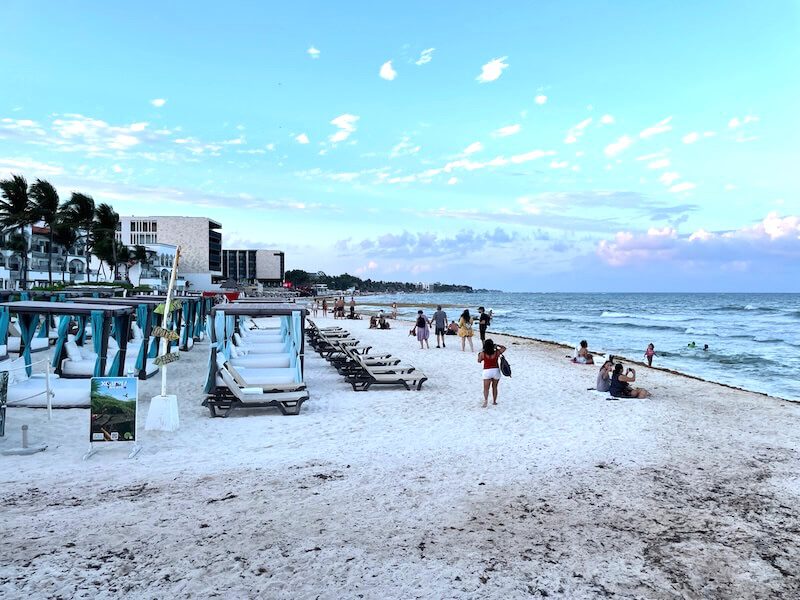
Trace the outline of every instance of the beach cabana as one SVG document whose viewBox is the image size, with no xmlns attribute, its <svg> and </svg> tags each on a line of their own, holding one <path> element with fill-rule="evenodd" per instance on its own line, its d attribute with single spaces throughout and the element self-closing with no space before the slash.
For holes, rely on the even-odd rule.
<svg viewBox="0 0 800 600">
<path fill-rule="evenodd" d="M 58 328 L 59 335 L 55 345 L 54 362 L 58 374 L 61 370 L 61 362 L 64 357 L 70 319 L 80 317 L 90 320 L 94 332 L 93 341 L 95 357 L 93 371 L 81 376 L 105 375 L 122 376 L 127 346 L 127 336 L 121 335 L 117 341 L 119 349 L 111 365 L 106 364 L 109 345 L 109 338 L 113 324 L 115 331 L 128 331 L 133 308 L 125 306 L 116 306 L 104 304 L 85 304 L 65 302 L 20 301 L 0 304 L 0 309 L 5 308 L 12 314 L 17 314 L 21 336 L 20 354 L 27 366 L 27 374 L 31 375 L 31 345 L 36 329 L 40 322 L 40 317 L 48 318 L 53 315 L 61 316 Z M 97 335 L 98 330 L 102 335 Z"/>
<path fill-rule="evenodd" d="M 212 308 L 208 319 L 211 338 L 207 379 L 204 389 L 207 395 L 203 405 L 208 407 L 213 416 L 225 416 L 232 408 L 277 406 L 284 414 L 296 414 L 296 412 L 288 412 L 280 394 L 305 388 L 303 381 L 304 361 L 304 325 L 306 310 L 295 305 L 283 304 L 245 304 L 223 303 Z M 290 366 L 278 368 L 259 367 L 257 371 L 260 385 L 257 392 L 248 392 L 246 387 L 236 384 L 241 390 L 231 389 L 230 373 L 222 373 L 225 363 L 231 359 L 234 334 L 239 334 L 243 319 L 249 321 L 255 318 L 275 319 L 274 326 L 267 330 L 282 340 L 279 350 L 288 350 L 290 354 Z"/>
<path fill-rule="evenodd" d="M 189 307 L 194 307 L 199 300 L 194 298 L 188 299 L 180 297 L 181 298 L 173 298 L 172 302 L 180 301 L 181 305 L 180 309 L 172 311 L 169 321 L 169 328 L 179 333 L 179 349 L 183 351 L 189 351 L 193 346 L 193 335 L 189 338 L 191 324 L 184 319 L 185 314 L 191 318 L 194 313 L 194 309 Z M 157 301 L 161 304 L 166 304 L 166 295 L 137 295 L 129 298 L 133 300 L 146 300 Z M 168 342 L 168 353 L 174 342 Z M 192 339 L 190 344 L 188 339 Z"/>
<path fill-rule="evenodd" d="M 136 372 L 138 378 L 142 380 L 146 379 L 158 372 L 158 368 L 153 364 L 151 359 L 157 357 L 158 347 L 158 338 L 151 336 L 152 328 L 161 324 L 161 315 L 155 313 L 155 308 L 161 304 L 160 300 L 141 297 L 135 298 L 77 298 L 74 302 L 97 305 L 102 304 L 117 306 L 128 306 L 135 310 L 136 325 L 132 325 L 133 339 L 129 344 L 125 371 L 132 370 Z"/>
</svg>

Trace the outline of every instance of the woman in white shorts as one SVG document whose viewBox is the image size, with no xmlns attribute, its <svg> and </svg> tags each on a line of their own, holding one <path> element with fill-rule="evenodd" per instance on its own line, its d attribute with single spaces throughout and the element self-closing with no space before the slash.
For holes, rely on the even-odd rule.
<svg viewBox="0 0 800 600">
<path fill-rule="evenodd" d="M 500 355 L 505 352 L 506 347 L 501 345 L 495 345 L 492 339 L 486 339 L 483 345 L 483 350 L 478 355 L 478 362 L 483 364 L 483 389 L 484 399 L 482 407 L 487 407 L 489 391 L 491 386 L 493 397 L 493 405 L 497 405 L 498 385 L 501 375 L 499 364 Z"/>
</svg>

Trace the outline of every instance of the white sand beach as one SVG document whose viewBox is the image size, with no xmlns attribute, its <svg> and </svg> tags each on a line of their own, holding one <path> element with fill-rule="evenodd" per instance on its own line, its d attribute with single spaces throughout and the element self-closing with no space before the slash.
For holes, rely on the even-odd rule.
<svg viewBox="0 0 800 600">
<path fill-rule="evenodd" d="M 448 337 L 446 349 L 421 350 L 403 322 L 386 331 L 369 330 L 365 321 L 337 321 L 379 352 L 395 353 L 430 377 L 419 392 L 386 387 L 355 393 L 327 362 L 307 348 L 305 377 L 311 396 L 298 416 L 281 416 L 277 410 L 234 411 L 228 418 L 212 419 L 200 404 L 207 360 L 207 341 L 169 366 L 170 392 L 178 394 L 182 426 L 175 434 L 143 431 L 150 397 L 159 393 L 159 377 L 143 383 L 140 390 L 140 454 L 128 461 L 125 446 L 105 446 L 87 462 L 81 459 L 88 445 L 89 410 L 56 410 L 50 423 L 44 410 L 10 408 L 1 449 L 19 445 L 20 424 L 29 424 L 32 441 L 48 443 L 46 452 L 26 457 L 0 457 L 3 557 L 0 567 L 0 598 L 605 598 L 800 598 L 800 453 L 800 405 L 642 367 L 636 382 L 653 391 L 652 399 L 610 401 L 592 392 L 598 367 L 570 364 L 562 348 L 522 339 L 491 336 L 507 346 L 514 377 L 501 380 L 499 406 L 481 409 L 481 370 L 474 353 L 461 352 L 458 338 Z"/>
</svg>

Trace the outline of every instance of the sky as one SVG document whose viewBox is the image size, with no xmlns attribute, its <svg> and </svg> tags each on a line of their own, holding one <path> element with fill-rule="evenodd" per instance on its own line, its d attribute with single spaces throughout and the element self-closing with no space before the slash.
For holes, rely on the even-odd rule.
<svg viewBox="0 0 800 600">
<path fill-rule="evenodd" d="M 0 32 L 0 178 L 13 173 L 51 181 L 65 199 L 75 190 L 112 204 L 121 215 L 203 215 L 221 222 L 225 248 L 276 248 L 286 252 L 286 268 L 390 280 L 455 283 L 511 291 L 800 291 L 800 116 L 800 2 L 523 2 L 495 5 L 483 2 L 159 2 L 113 3 L 4 0 Z"/>
</svg>

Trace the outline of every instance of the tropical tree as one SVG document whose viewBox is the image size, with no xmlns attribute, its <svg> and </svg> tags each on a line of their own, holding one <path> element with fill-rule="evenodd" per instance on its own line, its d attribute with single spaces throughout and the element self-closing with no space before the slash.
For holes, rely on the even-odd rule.
<svg viewBox="0 0 800 600">
<path fill-rule="evenodd" d="M 139 264 L 140 267 L 137 285 L 141 286 L 141 279 L 144 272 L 152 263 L 152 260 L 155 256 L 156 252 L 148 249 L 144 246 L 140 245 L 134 245 L 132 249 L 131 256 L 132 261 Z"/>
<path fill-rule="evenodd" d="M 21 285 L 22 289 L 27 289 L 28 259 L 29 240 L 26 234 L 26 227 L 37 220 L 28 196 L 28 184 L 24 177 L 17 175 L 13 175 L 10 179 L 0 181 L 0 228 L 4 230 L 17 229 L 20 237 L 15 239 L 15 244 L 20 255 L 20 265 Z"/>
<path fill-rule="evenodd" d="M 93 198 L 84 194 L 73 192 L 70 199 L 66 204 L 64 208 L 64 221 L 73 227 L 80 230 L 84 241 L 84 248 L 87 266 L 87 283 L 89 280 L 91 257 L 91 252 L 93 248 L 94 237 L 93 236 L 93 227 L 95 216 L 95 204 Z"/>
<path fill-rule="evenodd" d="M 58 194 L 56 190 L 49 182 L 38 179 L 30 188 L 29 193 L 33 200 L 33 207 L 37 220 L 42 220 L 49 230 L 48 267 L 48 284 L 52 286 L 52 258 L 56 225 L 62 214 L 60 211 L 60 202 Z"/>
<path fill-rule="evenodd" d="M 63 221 L 63 214 L 61 219 L 58 220 L 53 228 L 53 239 L 58 245 L 63 246 L 66 250 L 66 254 L 62 266 L 62 283 L 65 283 L 65 278 L 68 267 L 69 250 L 74 247 L 80 237 L 75 227 Z"/>
<path fill-rule="evenodd" d="M 116 280 L 118 276 L 118 269 L 117 252 L 119 248 L 116 239 L 116 234 L 120 221 L 118 213 L 108 203 L 102 203 L 96 208 L 95 215 L 95 220 L 93 224 L 93 229 L 97 245 L 103 244 L 104 248 L 110 250 L 111 255 L 109 263 L 112 267 L 112 280 Z"/>
</svg>

